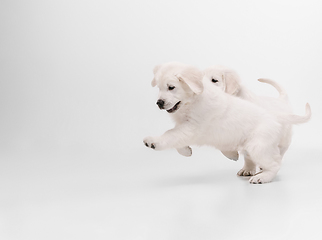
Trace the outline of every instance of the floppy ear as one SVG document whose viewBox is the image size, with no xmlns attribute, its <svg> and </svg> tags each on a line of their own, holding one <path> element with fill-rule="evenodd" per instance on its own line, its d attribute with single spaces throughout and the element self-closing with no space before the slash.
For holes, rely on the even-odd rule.
<svg viewBox="0 0 322 240">
<path fill-rule="evenodd" d="M 175 76 L 179 79 L 179 81 L 184 81 L 195 94 L 199 94 L 203 92 L 203 87 L 202 80 L 203 76 L 202 72 L 198 69 L 194 67 L 187 67 L 185 70 Z"/>
<path fill-rule="evenodd" d="M 158 71 L 161 67 L 161 65 L 156 65 L 153 70 L 154 77 L 151 83 L 152 87 L 155 87 L 156 85 L 156 81 L 155 76 Z"/>
<path fill-rule="evenodd" d="M 240 88 L 240 79 L 237 73 L 233 71 L 228 71 L 223 74 L 225 92 L 231 95 L 235 95 L 239 92 Z"/>
</svg>

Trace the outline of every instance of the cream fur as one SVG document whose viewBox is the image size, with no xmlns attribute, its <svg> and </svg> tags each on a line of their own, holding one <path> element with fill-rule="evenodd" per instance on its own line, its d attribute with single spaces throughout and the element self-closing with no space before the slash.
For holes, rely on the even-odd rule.
<svg viewBox="0 0 322 240">
<path fill-rule="evenodd" d="M 294 124 L 303 123 L 309 120 L 311 113 L 310 107 L 307 103 L 306 110 L 306 114 L 304 117 L 300 116 L 292 115 L 292 110 L 288 100 L 288 97 L 284 89 L 278 84 L 272 80 L 268 79 L 258 79 L 260 82 L 267 83 L 275 87 L 280 94 L 278 98 L 259 96 L 249 90 L 242 84 L 238 75 L 234 70 L 221 66 L 214 66 L 205 70 L 205 77 L 210 81 L 215 78 L 218 81 L 212 85 L 218 87 L 227 92 L 227 86 L 235 90 L 229 94 L 231 94 L 251 102 L 265 109 L 269 113 L 275 116 L 277 120 L 281 125 L 281 138 L 278 146 L 279 148 L 281 157 L 283 157 L 291 142 L 292 134 L 292 125 Z M 246 154 L 245 159 L 245 166 L 237 174 L 241 176 L 248 175 L 252 175 L 255 173 L 255 169 L 250 169 L 251 161 L 250 157 Z M 224 153 L 227 157 L 233 159 L 228 156 L 238 156 L 238 153 Z M 226 78 L 227 74 L 230 78 Z M 293 116 L 289 118 L 285 116 Z"/>
<path fill-rule="evenodd" d="M 167 131 L 162 135 L 157 137 L 145 137 L 144 144 L 148 147 L 157 150 L 162 150 L 170 148 L 176 148 L 180 152 L 191 154 L 191 150 L 186 146 L 193 145 L 207 145 L 215 147 L 225 153 L 233 155 L 240 150 L 248 161 L 244 168 L 245 173 L 241 175 L 254 175 L 250 180 L 251 183 L 264 183 L 272 181 L 280 168 L 282 157 L 280 150 L 279 145 L 283 136 L 283 124 L 276 115 L 272 114 L 264 108 L 238 97 L 231 95 L 236 93 L 233 86 L 229 86 L 229 92 L 225 92 L 220 88 L 209 81 L 210 77 L 209 72 L 206 70 L 204 74 L 197 68 L 179 63 L 167 63 L 157 67 L 154 71 L 154 78 L 152 82 L 152 86 L 158 86 L 159 90 L 159 97 L 164 103 L 164 109 L 170 112 L 170 115 L 176 123 L 174 128 Z M 284 114 L 282 119 L 293 120 L 293 115 L 289 114 Z M 256 167 L 257 165 L 262 171 L 254 176 Z M 171 91 L 169 86 L 174 87 Z"/>
</svg>

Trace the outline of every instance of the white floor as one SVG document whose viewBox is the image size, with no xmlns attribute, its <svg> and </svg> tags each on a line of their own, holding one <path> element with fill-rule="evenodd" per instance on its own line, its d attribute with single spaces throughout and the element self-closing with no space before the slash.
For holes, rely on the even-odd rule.
<svg viewBox="0 0 322 240">
<path fill-rule="evenodd" d="M 234 162 L 224 158 L 218 150 L 207 148 L 195 148 L 192 158 L 182 157 L 173 150 L 158 152 L 145 148 L 142 143 L 142 148 L 133 151 L 117 150 L 101 152 L 79 151 L 61 151 L 46 153 L 28 153 L 2 154 L 0 173 L 0 240 L 97 239 L 161 240 L 218 239 L 322 239 L 321 223 L 322 219 L 322 178 L 320 172 L 322 167 L 321 150 L 296 149 L 291 148 L 285 157 L 282 168 L 274 182 L 269 184 L 255 185 L 248 184 L 247 178 L 236 177 L 236 173 L 243 166 L 243 159 Z"/>
</svg>

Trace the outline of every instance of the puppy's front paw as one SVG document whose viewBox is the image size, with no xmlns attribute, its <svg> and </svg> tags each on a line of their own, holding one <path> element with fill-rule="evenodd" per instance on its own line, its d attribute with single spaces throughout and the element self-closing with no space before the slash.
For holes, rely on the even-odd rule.
<svg viewBox="0 0 322 240">
<path fill-rule="evenodd" d="M 190 146 L 186 146 L 188 147 L 178 148 L 177 149 L 178 153 L 184 156 L 189 157 L 192 155 L 192 150 Z"/>
<path fill-rule="evenodd" d="M 151 148 L 155 150 L 159 150 L 159 145 L 157 139 L 153 137 L 147 137 L 143 140 L 143 144 L 144 143 L 146 147 Z"/>
<path fill-rule="evenodd" d="M 239 153 L 236 151 L 221 151 L 223 155 L 224 155 L 228 158 L 232 160 L 237 161 L 239 157 Z"/>
</svg>

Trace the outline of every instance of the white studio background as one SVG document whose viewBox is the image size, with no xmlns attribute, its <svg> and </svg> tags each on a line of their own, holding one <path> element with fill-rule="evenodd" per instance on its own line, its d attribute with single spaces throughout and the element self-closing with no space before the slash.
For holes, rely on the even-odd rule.
<svg viewBox="0 0 322 240">
<path fill-rule="evenodd" d="M 60 175 L 51 179 L 51 184 L 61 177 L 60 187 L 55 188 L 61 196 L 66 196 L 57 190 L 74 177 L 83 183 L 88 181 L 81 176 L 91 176 L 101 183 L 107 180 L 106 175 L 132 171 L 125 165 L 136 166 L 136 160 L 162 156 L 176 161 L 176 152 L 157 153 L 145 148 L 141 140 L 146 136 L 160 134 L 172 126 L 167 114 L 156 107 L 157 89 L 151 88 L 152 70 L 155 65 L 170 61 L 177 61 L 194 65 L 202 69 L 215 64 L 223 64 L 236 70 L 240 75 L 244 84 L 260 94 L 277 96 L 274 89 L 255 80 L 262 76 L 278 81 L 287 91 L 296 114 L 304 114 L 305 103 L 310 102 L 313 114 L 311 122 L 294 127 L 294 138 L 290 151 L 319 151 L 321 147 L 322 116 L 321 112 L 322 48 L 322 2 L 311 0 L 288 1 L 284 0 L 262 1 L 249 0 L 201 1 L 166 0 L 160 1 L 140 0 L 136 1 L 70 0 L 43 1 L 39 0 L 19 1 L 2 0 L 0 4 L 0 115 L 0 160 L 2 192 L 9 197 L 1 196 L 0 234 L 7 239 L 38 239 L 33 231 L 41 221 L 37 217 L 29 218 L 28 211 L 36 207 L 40 213 L 46 208 L 48 202 L 55 202 L 49 193 L 39 202 L 34 199 L 42 194 L 32 190 L 33 184 L 46 183 L 46 175 Z M 24 201 L 25 193 L 23 188 L 30 189 L 30 194 Z M 105 232 L 89 227 L 91 231 L 95 229 L 104 236 Z M 39 211 L 37 203 L 45 208 Z M 60 229 L 58 224 L 56 235 Z"/>
</svg>

